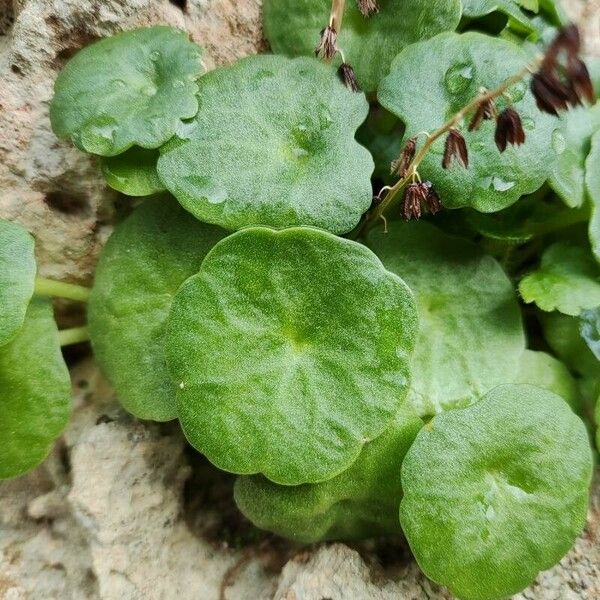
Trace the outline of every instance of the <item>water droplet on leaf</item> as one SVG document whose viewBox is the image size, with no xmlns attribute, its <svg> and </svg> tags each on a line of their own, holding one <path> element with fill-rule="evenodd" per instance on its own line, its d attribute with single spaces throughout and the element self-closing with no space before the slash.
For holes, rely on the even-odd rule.
<svg viewBox="0 0 600 600">
<path fill-rule="evenodd" d="M 446 90 L 452 94 L 458 94 L 467 90 L 472 83 L 473 75 L 473 65 L 466 63 L 458 63 L 447 70 L 444 79 L 444 83 Z"/>
</svg>

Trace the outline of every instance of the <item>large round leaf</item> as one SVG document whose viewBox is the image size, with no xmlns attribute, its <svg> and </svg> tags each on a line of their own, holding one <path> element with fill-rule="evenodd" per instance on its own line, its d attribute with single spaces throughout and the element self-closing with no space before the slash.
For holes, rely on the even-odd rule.
<svg viewBox="0 0 600 600">
<path fill-rule="evenodd" d="M 273 483 L 261 476 L 238 477 L 233 491 L 238 509 L 257 526 L 298 542 L 309 543 L 325 540 L 358 539 L 400 533 L 398 507 L 402 494 L 400 471 L 401 462 L 424 422 L 407 405 L 399 413 L 390 427 L 380 436 L 366 445 L 358 458 L 350 468 L 332 479 L 321 483 L 295 486 L 281 486 Z"/>
<path fill-rule="evenodd" d="M 194 121 L 196 125 L 186 140 L 174 142 L 161 149 L 158 170 L 160 178 L 186 209 L 201 220 L 232 229 L 261 224 L 279 227 L 295 225 L 315 225 L 339 234 L 346 232 L 355 226 L 371 201 L 370 176 L 373 170 L 373 162 L 369 152 L 353 139 L 357 129 L 367 115 L 368 106 L 364 95 L 347 90 L 331 68 L 315 59 L 260 55 L 241 60 L 229 67 L 212 71 L 200 80 L 201 107 Z"/>
<path fill-rule="evenodd" d="M 382 81 L 378 96 L 381 104 L 405 122 L 407 139 L 423 131 L 433 131 L 479 94 L 481 88 L 493 89 L 527 64 L 528 56 L 522 49 L 510 42 L 471 32 L 460 35 L 453 33 L 440 34 L 430 41 L 416 44 L 403 50 L 393 62 L 390 74 Z M 540 113 L 526 83 L 521 82 L 509 89 L 515 109 L 520 113 L 527 139 L 522 146 L 509 146 L 503 154 L 499 152 L 494 140 L 494 121 L 484 121 L 478 131 L 468 132 L 465 125 L 463 133 L 469 150 L 470 163 L 467 170 L 456 165 L 447 170 L 442 167 L 444 138 L 437 140 L 419 168 L 422 178 L 432 181 L 444 205 L 450 208 L 471 207 L 483 212 L 498 211 L 512 204 L 523 195 L 535 191 L 543 184 L 551 172 L 556 157 L 550 141 L 556 123 L 551 116 Z M 500 111 L 506 104 L 506 100 L 502 98 L 497 101 Z"/>
<path fill-rule="evenodd" d="M 166 190 L 159 178 L 156 169 L 157 160 L 159 155 L 158 150 L 150 150 L 137 147 L 133 147 L 122 154 L 112 157 L 107 157 L 102 160 L 102 172 L 109 186 L 118 191 L 131 196 L 148 196 Z"/>
<path fill-rule="evenodd" d="M 525 303 L 534 303 L 541 309 L 548 312 L 556 310 L 566 315 L 577 316 L 585 309 L 589 309 L 600 306 L 600 268 L 587 248 L 575 246 L 568 242 L 557 242 L 548 248 L 543 254 L 540 267 L 523 278 L 518 286 Z"/>
<path fill-rule="evenodd" d="M 160 197 L 147 200 L 116 228 L 104 249 L 97 267 L 95 281 L 89 302 L 88 317 L 92 344 L 98 363 L 116 389 L 119 400 L 128 411 L 140 418 L 165 421 L 176 417 L 175 400 L 175 387 L 168 376 L 164 354 L 164 327 L 174 294 L 184 280 L 199 270 L 201 262 L 208 251 L 224 234 L 222 230 L 199 222 L 185 212 L 172 198 Z"/>
<path fill-rule="evenodd" d="M 338 43 L 348 61 L 354 68 L 361 86 L 367 92 L 375 91 L 382 77 L 386 75 L 392 60 L 402 48 L 417 41 L 429 38 L 443 31 L 454 30 L 459 23 L 461 8 L 459 0 L 431 0 L 425 3 L 420 0 L 378 0 L 379 12 L 366 19 L 358 10 L 356 1 L 347 2 Z M 320 0 L 266 0 L 263 5 L 265 34 L 274 52 L 295 55 L 312 55 L 319 40 L 320 32 L 329 22 L 331 4 Z"/>
<path fill-rule="evenodd" d="M 50 118 L 54 132 L 61 137 L 68 137 L 82 150 L 104 156 L 118 155 L 135 144 L 145 148 L 158 148 L 175 134 L 184 119 L 193 117 L 198 109 L 196 80 L 203 71 L 200 48 L 189 41 L 187 33 L 168 27 L 158 26 L 124 32 L 102 40 L 83 49 L 70 60 L 57 78 L 54 97 L 50 109 Z"/>
<path fill-rule="evenodd" d="M 34 255 L 34 240 L 25 229 L 16 223 L 0 220 L 0 347 L 9 342 L 17 333 L 23 323 L 28 305 L 33 293 L 36 270 L 36 263 Z"/>
<path fill-rule="evenodd" d="M 585 426 L 562 399 L 552 393 L 527 385 L 509 385 L 495 388 L 480 402 L 468 408 L 439 415 L 420 431 L 402 466 L 403 498 L 400 509 L 401 523 L 416 559 L 427 576 L 446 586 L 458 597 L 465 600 L 494 600 L 511 596 L 530 584 L 539 571 L 550 568 L 563 557 L 584 527 L 593 462 Z"/>
<path fill-rule="evenodd" d="M 352 465 L 365 443 L 379 436 L 392 421 L 407 391 L 410 359 L 417 331 L 415 303 L 407 286 L 396 276 L 386 271 L 376 256 L 364 246 L 315 229 L 293 228 L 277 232 L 267 228 L 248 228 L 223 240 L 206 256 L 199 274 L 188 279 L 176 293 L 168 324 L 166 350 L 169 369 L 178 386 L 179 419 L 190 442 L 220 468 L 239 474 L 261 473 L 276 483 L 296 485 L 328 480 Z"/>
<path fill-rule="evenodd" d="M 421 415 L 431 415 L 441 411 L 467 405 L 475 401 L 491 388 L 514 379 L 525 345 L 520 313 L 512 285 L 500 266 L 493 258 L 484 254 L 472 243 L 446 235 L 426 222 L 394 223 L 387 234 L 380 227 L 370 233 L 367 242 L 387 268 L 404 279 L 415 294 L 419 315 L 419 334 L 414 356 L 410 396 Z"/>
<path fill-rule="evenodd" d="M 69 374 L 61 354 L 51 305 L 49 301 L 36 298 L 30 302 L 23 325 L 14 339 L 0 349 L 0 479 L 16 477 L 23 474 L 37 465 L 46 457 L 55 439 L 59 436 L 66 424 L 70 413 L 70 383 Z"/>
<path fill-rule="evenodd" d="M 558 126 L 552 137 L 552 144 L 558 156 L 558 160 L 549 178 L 550 185 L 570 208 L 582 206 L 586 198 L 585 182 L 586 164 L 592 137 L 596 131 L 600 131 L 600 102 L 591 108 L 583 107 L 574 108 L 560 115 Z M 593 169 L 593 162 L 589 165 Z"/>
</svg>

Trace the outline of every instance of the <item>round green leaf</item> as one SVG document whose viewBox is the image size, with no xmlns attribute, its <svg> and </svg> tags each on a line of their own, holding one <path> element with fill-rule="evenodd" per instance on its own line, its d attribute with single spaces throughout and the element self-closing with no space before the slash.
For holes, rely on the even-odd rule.
<svg viewBox="0 0 600 600">
<path fill-rule="evenodd" d="M 429 578 L 448 587 L 452 593 L 464 600 L 494 600 L 511 596 L 529 585 L 540 571 L 550 568 L 562 558 L 584 527 L 592 472 L 592 457 L 585 426 L 562 399 L 551 393 L 528 385 L 508 385 L 496 388 L 478 403 L 468 408 L 438 415 L 419 433 L 402 466 L 403 498 L 400 509 L 401 524 L 418 563 Z"/>
<path fill-rule="evenodd" d="M 53 130 L 60 137 L 70 138 L 75 145 L 85 151 L 104 156 L 115 156 L 135 145 L 145 148 L 157 148 L 171 138 L 180 127 L 182 119 L 194 117 L 198 108 L 196 79 L 202 74 L 201 49 L 189 40 L 186 33 L 170 27 L 157 26 L 124 32 L 102 40 L 83 49 L 69 61 L 56 80 L 54 97 L 50 109 L 50 117 Z"/>
<path fill-rule="evenodd" d="M 558 159 L 550 175 L 549 184 L 565 203 L 571 207 L 578 207 L 583 205 L 586 197 L 585 183 L 586 159 L 590 150 L 591 139 L 594 132 L 600 131 L 600 102 L 591 108 L 583 107 L 575 108 L 561 114 L 558 125 L 552 136 L 552 144 L 558 156 Z M 593 163 L 589 164 L 593 171 Z"/>
<path fill-rule="evenodd" d="M 367 242 L 387 268 L 404 279 L 415 294 L 419 316 L 419 334 L 413 360 L 410 396 L 420 415 L 429 415 L 470 404 L 494 386 L 513 380 L 525 347 L 524 335 L 519 308 L 511 282 L 494 259 L 484 254 L 473 243 L 446 235 L 426 222 L 394 223 L 387 234 L 377 228 L 369 234 Z"/>
<path fill-rule="evenodd" d="M 407 139 L 423 131 L 433 131 L 479 94 L 481 88 L 493 89 L 527 65 L 528 57 L 524 50 L 505 40 L 495 39 L 479 33 L 471 32 L 466 34 L 444 33 L 426 42 L 416 44 L 403 50 L 393 62 L 390 73 L 382 82 L 378 95 L 381 104 L 405 122 Z M 468 147 L 470 164 L 468 170 L 456 165 L 448 169 L 443 169 L 444 138 L 437 140 L 419 168 L 422 179 L 432 181 L 444 205 L 449 208 L 471 207 L 483 212 L 493 212 L 508 207 L 525 194 L 530 193 L 541 187 L 551 172 L 555 159 L 551 138 L 555 123 L 551 116 L 540 113 L 526 83 L 521 82 L 509 89 L 515 108 L 521 116 L 527 140 L 521 147 L 509 146 L 503 154 L 499 152 L 494 140 L 494 121 L 484 121 L 478 131 L 468 132 L 466 126 L 472 115 L 468 115 L 463 132 Z M 502 98 L 498 100 L 499 111 L 505 107 L 506 100 Z M 414 101 L 417 93 L 419 101 Z"/>
<path fill-rule="evenodd" d="M 385 270 L 375 255 L 362 245 L 315 229 L 295 228 L 279 231 L 266 228 L 248 228 L 223 240 L 206 256 L 199 273 L 186 281 L 176 294 L 168 322 L 166 350 L 169 369 L 178 386 L 178 415 L 190 443 L 221 469 L 239 474 L 261 473 L 276 483 L 293 485 L 328 480 L 346 469 L 356 460 L 364 444 L 380 435 L 392 421 L 407 391 L 410 359 L 418 326 L 413 296 L 401 279 Z"/>
<path fill-rule="evenodd" d="M 379 437 L 365 445 L 359 457 L 350 468 L 332 479 L 321 483 L 295 486 L 279 486 L 260 476 L 239 477 L 233 491 L 236 503 L 243 514 L 257 526 L 298 542 L 309 543 L 325 540 L 359 539 L 400 533 L 400 524 L 398 518 L 398 507 L 402 494 L 400 468 L 403 459 L 423 423 L 408 406 L 402 408 L 391 426 Z"/>
<path fill-rule="evenodd" d="M 585 168 L 586 172 L 585 179 L 586 190 L 592 205 L 592 211 L 589 226 L 589 236 L 595 258 L 600 262 L 600 127 L 591 138 L 591 148 L 587 158 Z"/>
<path fill-rule="evenodd" d="M 28 305 L 33 293 L 36 273 L 36 263 L 34 255 L 34 240 L 25 229 L 16 223 L 0 220 L 0 347 L 9 342 L 17 333 L 23 323 Z"/>
<path fill-rule="evenodd" d="M 121 154 L 113 157 L 106 157 L 102 159 L 102 172 L 108 184 L 114 189 L 130 196 L 149 196 L 165 190 L 165 186 L 159 179 L 156 166 L 159 155 L 158 150 L 150 150 L 137 147 L 133 147 Z"/>
<path fill-rule="evenodd" d="M 579 315 L 582 310 L 600 306 L 600 269 L 587 249 L 573 245 L 567 242 L 557 242 L 548 248 L 543 254 L 541 264 L 539 268 L 522 279 L 519 285 L 519 290 L 525 302 L 530 303 L 534 302 L 540 309 L 550 312 L 556 310 L 566 315 L 575 316 Z"/>
<path fill-rule="evenodd" d="M 355 1 L 347 2 L 338 43 L 344 54 L 346 60 L 354 68 L 361 86 L 367 92 L 375 91 L 380 81 L 387 73 L 392 60 L 401 49 L 412 43 L 429 38 L 443 31 L 454 30 L 460 21 L 461 6 L 459 0 L 431 0 L 425 4 L 419 0 L 378 0 L 380 11 L 366 19 L 359 11 Z M 263 4 L 265 34 L 274 52 L 292 55 L 312 55 L 319 41 L 320 32 L 329 22 L 331 4 L 320 0 L 266 0 Z"/>
<path fill-rule="evenodd" d="M 165 324 L 174 294 L 183 281 L 198 270 L 205 255 L 224 234 L 222 230 L 199 222 L 186 212 L 172 198 L 160 197 L 146 200 L 127 219 L 117 226 L 105 247 L 99 261 L 89 303 L 88 318 L 92 345 L 98 363 L 116 389 L 119 400 L 127 410 L 139 418 L 165 421 L 176 418 L 175 398 L 176 390 L 167 372 L 164 353 L 164 336 Z"/>
<path fill-rule="evenodd" d="M 0 479 L 12 478 L 23 474 L 41 463 L 48 453 L 54 441 L 64 429 L 70 414 L 70 383 L 69 374 L 61 354 L 56 327 L 50 302 L 36 297 L 30 302 L 23 325 L 14 339 L 0 348 L 0 438 Z"/>
<path fill-rule="evenodd" d="M 351 230 L 370 206 L 372 193 L 370 179 L 374 163 L 368 151 L 354 140 L 356 130 L 366 117 L 369 108 L 364 95 L 349 91 L 328 66 L 313 58 L 290 59 L 280 56 L 259 55 L 244 59 L 231 66 L 212 71 L 199 81 L 202 103 L 194 122 L 196 126 L 186 139 L 161 148 L 158 170 L 160 178 L 186 209 L 201 220 L 231 229 L 260 224 L 281 227 L 292 225 L 315 225 L 339 234 Z"/>
<path fill-rule="evenodd" d="M 540 6 L 538 0 L 463 0 L 463 17 L 470 19 L 475 19 L 495 13 L 500 13 L 504 15 L 514 24 L 515 28 L 522 30 L 524 34 L 539 33 L 532 16 L 539 12 Z"/>
<path fill-rule="evenodd" d="M 561 397 L 578 413 L 581 409 L 577 383 L 565 365 L 550 354 L 538 351 L 526 350 L 521 358 L 519 371 L 513 383 L 529 384 L 551 392 Z"/>
</svg>

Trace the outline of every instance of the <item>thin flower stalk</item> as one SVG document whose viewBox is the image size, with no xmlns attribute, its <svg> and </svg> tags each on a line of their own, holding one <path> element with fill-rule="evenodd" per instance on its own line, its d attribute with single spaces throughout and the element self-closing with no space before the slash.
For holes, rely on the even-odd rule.
<svg viewBox="0 0 600 600">
<path fill-rule="evenodd" d="M 495 88 L 484 92 L 478 95 L 451 117 L 440 127 L 431 133 L 413 158 L 408 167 L 405 175 L 389 188 L 379 203 L 374 206 L 362 222 L 353 233 L 354 238 L 361 236 L 371 225 L 379 220 L 383 215 L 401 195 L 400 194 L 409 183 L 414 183 L 418 168 L 433 145 L 436 141 L 449 133 L 452 129 L 457 128 L 467 115 L 478 109 L 481 104 L 495 99 L 503 95 L 509 89 L 529 75 L 537 70 L 542 61 L 543 57 L 538 57 L 514 75 Z"/>
</svg>

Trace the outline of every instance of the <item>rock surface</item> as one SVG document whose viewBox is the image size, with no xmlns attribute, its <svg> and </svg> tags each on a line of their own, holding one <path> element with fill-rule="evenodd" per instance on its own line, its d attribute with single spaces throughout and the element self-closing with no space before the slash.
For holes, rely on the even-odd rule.
<svg viewBox="0 0 600 600">
<path fill-rule="evenodd" d="M 231 478 L 218 472 L 188 451 L 178 427 L 137 422 L 123 413 L 90 359 L 73 368 L 75 408 L 71 425 L 46 462 L 27 477 L 0 484 L 0 600 L 270 600 L 437 600 L 451 597 L 423 577 L 401 542 L 350 547 L 338 543 L 301 549 L 255 531 L 237 514 L 231 500 Z M 262 49 L 259 0 L 0 0 L 0 217 L 22 222 L 36 237 L 41 273 L 49 277 L 89 283 L 99 250 L 106 239 L 121 198 L 106 187 L 94 160 L 54 137 L 48 122 L 48 106 L 56 73 L 80 47 L 100 37 L 137 26 L 163 23 L 186 29 L 205 49 L 208 68 Z M 554 570 L 541 574 L 535 585 L 515 598 L 522 600 L 590 600 L 600 598 L 600 486 L 596 485 L 588 527 L 569 555 Z M 600 55 L 600 0 L 569 2 L 569 10 L 587 31 L 588 49 Z"/>
</svg>

